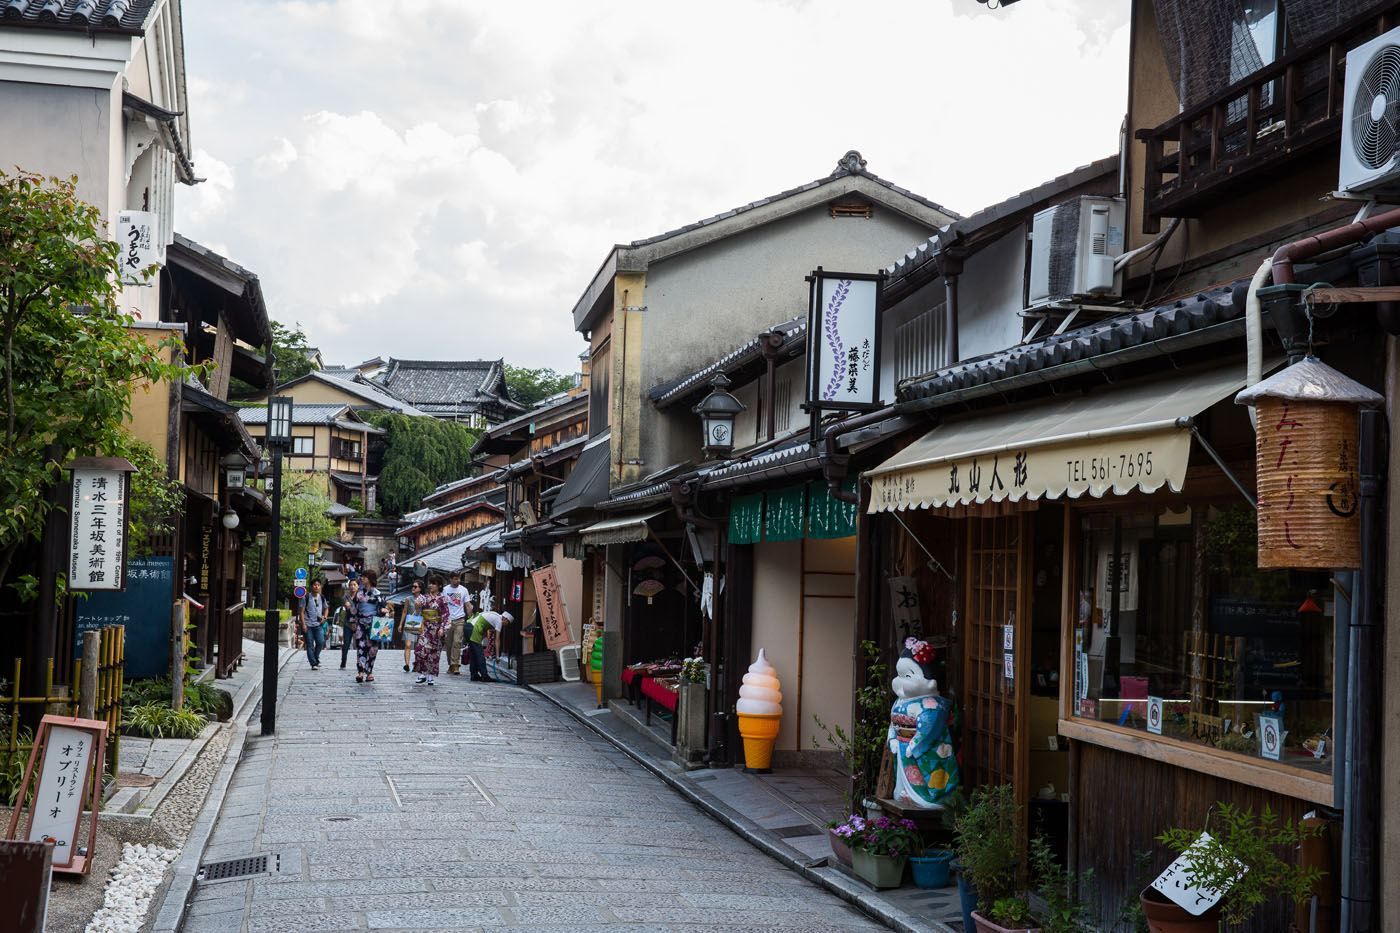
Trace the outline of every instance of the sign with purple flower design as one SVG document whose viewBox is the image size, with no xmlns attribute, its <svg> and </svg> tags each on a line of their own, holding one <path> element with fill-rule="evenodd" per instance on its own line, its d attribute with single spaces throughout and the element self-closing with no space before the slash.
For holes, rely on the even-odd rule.
<svg viewBox="0 0 1400 933">
<path fill-rule="evenodd" d="M 880 407 L 879 363 L 880 353 L 879 306 L 883 275 L 827 272 L 819 268 L 807 279 L 811 285 L 808 338 L 807 408 L 849 410 Z"/>
</svg>

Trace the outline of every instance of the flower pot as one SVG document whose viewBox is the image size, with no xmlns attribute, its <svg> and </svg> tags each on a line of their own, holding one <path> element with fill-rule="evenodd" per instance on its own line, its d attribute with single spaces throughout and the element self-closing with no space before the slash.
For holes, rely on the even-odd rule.
<svg viewBox="0 0 1400 933">
<path fill-rule="evenodd" d="M 912 857 L 910 860 L 915 886 L 929 889 L 946 887 L 950 882 L 950 865 L 954 854 L 950 850 L 928 849 L 923 856 Z"/>
<path fill-rule="evenodd" d="M 1219 926 L 1220 918 L 1220 908 L 1218 904 L 1199 916 L 1194 916 L 1152 888 L 1147 886 L 1140 894 L 1140 900 L 1150 930 L 1154 933 L 1215 933 Z"/>
<path fill-rule="evenodd" d="M 973 911 L 971 915 L 977 933 L 1039 933 L 1039 927 L 1004 927 L 995 923 L 983 916 L 977 911 Z"/>
<path fill-rule="evenodd" d="M 833 854 L 837 861 L 848 867 L 853 867 L 853 853 L 847 841 L 837 834 L 833 829 L 829 829 L 829 839 Z"/>
<path fill-rule="evenodd" d="M 853 853 L 853 868 L 857 875 L 875 888 L 895 888 L 901 885 L 908 857 L 893 857 L 876 854 L 864 849 L 856 849 Z"/>
<path fill-rule="evenodd" d="M 949 866 L 955 871 L 964 931 L 973 931 L 975 926 L 972 914 L 978 907 L 977 891 L 956 859 Z"/>
</svg>

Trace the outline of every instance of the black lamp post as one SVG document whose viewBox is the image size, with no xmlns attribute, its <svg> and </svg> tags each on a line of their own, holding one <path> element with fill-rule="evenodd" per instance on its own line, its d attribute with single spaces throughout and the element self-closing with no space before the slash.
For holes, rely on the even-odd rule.
<svg viewBox="0 0 1400 933">
<path fill-rule="evenodd" d="M 293 399 L 289 396 L 270 396 L 268 403 L 266 443 L 272 453 L 272 522 L 269 553 L 268 590 L 270 594 L 266 608 L 264 639 L 264 667 L 261 734 L 268 735 L 275 733 L 277 682 L 277 661 L 279 616 L 276 605 L 277 582 L 280 560 L 280 521 L 282 494 L 281 470 L 284 449 L 291 444 L 293 409 Z"/>
<path fill-rule="evenodd" d="M 701 415 L 703 432 L 702 446 L 709 456 L 721 458 L 733 451 L 733 428 L 737 415 L 746 410 L 746 406 L 725 390 L 731 383 L 722 373 L 717 373 L 710 382 L 712 389 L 709 395 L 693 408 L 694 413 Z"/>
</svg>

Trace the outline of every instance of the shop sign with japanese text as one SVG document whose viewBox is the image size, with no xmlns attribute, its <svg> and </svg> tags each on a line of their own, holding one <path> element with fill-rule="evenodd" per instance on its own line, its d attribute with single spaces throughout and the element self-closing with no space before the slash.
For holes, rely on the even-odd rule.
<svg viewBox="0 0 1400 933">
<path fill-rule="evenodd" d="M 124 471 L 80 468 L 72 471 L 71 525 L 69 589 L 82 591 L 105 590 L 121 590 L 125 588 L 128 482 L 129 474 Z"/>
<path fill-rule="evenodd" d="M 66 866 L 71 864 L 77 852 L 76 841 L 80 819 L 86 800 L 87 782 L 91 772 L 94 749 L 94 735 L 89 729 L 55 725 L 49 728 L 27 837 L 29 841 L 47 841 L 54 845 L 54 866 Z"/>
<path fill-rule="evenodd" d="M 147 268 L 162 261 L 162 253 L 158 227 L 158 218 L 154 212 L 126 210 L 118 213 L 117 238 L 120 249 L 121 275 L 124 284 L 150 284 L 142 274 Z"/>
<path fill-rule="evenodd" d="M 560 589 L 555 566 L 551 564 L 532 571 L 531 576 L 534 587 L 546 644 L 550 651 L 575 643 L 569 624 L 567 609 Z"/>
<path fill-rule="evenodd" d="M 880 342 L 879 311 L 882 276 L 875 274 L 837 273 L 823 271 L 819 268 L 808 279 L 811 285 L 809 317 L 807 404 L 810 408 L 844 410 L 855 410 L 878 407 L 880 403 Z"/>
</svg>

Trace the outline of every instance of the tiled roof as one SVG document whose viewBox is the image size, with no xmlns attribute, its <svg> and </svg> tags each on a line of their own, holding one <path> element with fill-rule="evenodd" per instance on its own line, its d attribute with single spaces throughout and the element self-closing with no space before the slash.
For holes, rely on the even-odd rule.
<svg viewBox="0 0 1400 933">
<path fill-rule="evenodd" d="M 348 409 L 345 404 L 330 403 L 326 404 L 293 404 L 293 425 L 315 424 L 332 424 Z M 266 405 L 258 405 L 238 408 L 240 420 L 245 424 L 266 425 L 268 417 L 268 409 Z"/>
<path fill-rule="evenodd" d="M 109 31 L 140 35 L 144 34 L 144 23 L 157 0 L 0 0 L 0 25 L 79 30 L 86 32 Z"/>
<path fill-rule="evenodd" d="M 503 360 L 473 360 L 451 361 L 407 360 L 390 358 L 386 370 L 373 380 L 393 394 L 432 414 L 467 412 L 487 402 L 499 404 L 518 411 L 524 408 L 509 398 L 505 390 Z"/>
<path fill-rule="evenodd" d="M 385 391 L 383 387 L 374 385 L 359 378 L 353 380 L 338 378 L 327 374 L 323 371 L 312 371 L 303 376 L 279 386 L 279 391 L 284 391 L 307 379 L 312 379 L 336 388 L 361 399 L 371 406 L 411 416 L 427 416 L 427 412 L 423 411 Z"/>
<path fill-rule="evenodd" d="M 849 150 L 838 162 L 834 171 L 829 175 L 796 187 L 785 190 L 720 213 L 648 238 L 634 241 L 628 245 L 634 247 L 643 246 L 662 241 L 701 228 L 774 202 L 824 185 L 841 178 L 851 176 L 861 176 L 905 197 L 946 215 L 955 220 L 961 216 L 947 208 L 878 176 L 866 169 L 866 161 L 857 150 Z"/>
<path fill-rule="evenodd" d="M 946 396 L 997 390 L 1006 391 L 1020 386 L 1047 383 L 1068 374 L 1151 358 L 1243 334 L 1243 309 L 1247 280 L 1240 280 L 1185 299 L 1114 317 L 1040 340 L 958 363 L 935 373 L 906 380 L 897 387 L 897 408 L 904 410 L 928 407 Z"/>
<path fill-rule="evenodd" d="M 1080 187 L 1118 169 L 1118 158 L 1116 154 L 1080 167 L 956 221 L 899 259 L 887 269 L 886 291 L 898 289 L 906 279 L 935 259 L 946 246 L 971 236 L 1002 221 L 1016 216 L 1064 192 Z"/>
<path fill-rule="evenodd" d="M 234 320 L 237 338 L 259 347 L 265 347 L 272 342 L 271 326 L 258 276 L 252 271 L 176 231 L 173 235 L 173 241 L 167 255 L 172 273 L 183 269 L 202 277 L 212 274 L 219 278 L 226 274 L 234 277 L 240 283 L 236 292 L 244 301 L 225 310 L 239 310 Z"/>
<path fill-rule="evenodd" d="M 760 334 L 704 367 L 675 379 L 660 384 L 652 388 L 648 394 L 657 408 L 664 408 L 676 403 L 703 387 L 717 373 L 722 372 L 730 376 L 746 364 L 763 357 L 763 335 Z M 800 317 L 773 326 L 768 332 L 780 332 L 787 336 L 782 347 L 789 350 L 805 345 L 806 318 Z"/>
</svg>

